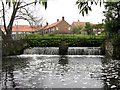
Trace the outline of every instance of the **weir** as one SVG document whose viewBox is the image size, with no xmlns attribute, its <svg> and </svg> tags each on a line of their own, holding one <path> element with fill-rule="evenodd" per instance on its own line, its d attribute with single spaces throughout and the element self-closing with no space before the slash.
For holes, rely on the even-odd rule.
<svg viewBox="0 0 120 90">
<path fill-rule="evenodd" d="M 99 47 L 70 47 L 69 46 L 67 55 L 101 55 L 102 53 L 101 52 L 101 48 Z M 57 47 L 34 47 L 32 48 L 28 48 L 24 50 L 24 54 L 33 54 L 48 55 L 59 55 L 59 48 Z"/>
</svg>

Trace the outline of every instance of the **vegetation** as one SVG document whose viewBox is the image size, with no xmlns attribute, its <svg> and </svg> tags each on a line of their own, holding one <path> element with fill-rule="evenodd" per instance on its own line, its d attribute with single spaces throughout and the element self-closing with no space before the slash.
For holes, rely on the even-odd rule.
<svg viewBox="0 0 120 90">
<path fill-rule="evenodd" d="M 72 33 L 75 34 L 80 34 L 80 29 L 81 31 L 83 27 L 81 26 L 83 25 L 77 25 L 77 27 L 75 26 L 73 26 Z"/>
<path fill-rule="evenodd" d="M 97 34 L 99 32 L 103 33 L 105 31 L 102 30 L 104 26 L 104 24 L 102 22 L 101 24 L 93 25 L 93 28 L 96 29 Z"/>
<path fill-rule="evenodd" d="M 74 36 L 71 34 L 54 34 L 54 36 L 50 36 L 49 34 L 45 34 L 43 37 L 43 35 L 33 34 L 28 34 L 21 37 L 24 39 L 59 39 L 63 38 L 70 39 L 105 39 L 106 36 L 104 35 L 97 35 L 99 36 L 91 35 L 83 35 L 79 34 Z"/>
<path fill-rule="evenodd" d="M 111 33 L 112 35 L 115 34 L 120 33 L 120 1 L 118 2 L 107 2 L 105 5 L 106 11 L 104 11 L 104 14 L 106 18 L 105 21 L 105 29 L 106 33 L 110 35 Z"/>
<path fill-rule="evenodd" d="M 68 43 L 69 47 L 98 47 L 102 44 L 104 40 L 100 39 L 99 40 L 97 39 L 72 39 L 74 40 L 70 39 L 67 39 L 66 42 Z M 29 45 L 27 46 L 32 47 L 59 47 L 60 41 L 61 43 L 61 40 L 51 39 L 32 39 L 28 41 L 28 42 Z"/>
<path fill-rule="evenodd" d="M 23 0 L 14 0 L 16 1 L 12 0 L 3 0 L 5 1 L 1 0 L 0 0 L 0 4 L 2 7 L 2 9 L 0 11 L 2 14 L 2 16 L 0 16 L 1 17 L 2 17 L 4 24 L 4 28 L 6 33 L 5 35 L 4 33 L 1 29 L 0 31 L 2 32 L 2 38 L 5 39 L 12 39 L 12 35 L 11 37 L 12 32 L 12 28 L 13 24 L 16 19 L 19 20 L 17 19 L 22 19 L 28 21 L 29 23 L 30 24 L 31 24 L 35 21 L 40 21 L 35 19 L 37 18 L 33 16 L 32 15 L 32 14 L 29 9 L 25 8 L 31 5 L 36 4 L 38 0 L 32 0 L 32 2 L 27 1 Z M 8 14 L 10 18 L 10 20 L 8 20 L 9 22 L 7 26 L 6 22 L 6 16 L 7 12 L 6 9 L 7 7 L 5 7 L 7 3 L 8 6 L 8 10 L 12 10 L 12 14 Z M 44 1 L 46 0 L 39 0 L 39 3 L 43 2 L 42 3 L 45 7 L 46 9 L 47 7 L 47 2 Z"/>
<path fill-rule="evenodd" d="M 73 35 L 68 34 L 62 35 L 64 34 L 54 34 L 54 36 L 49 36 L 49 34 L 43 36 L 41 35 L 33 34 L 29 34 L 21 37 L 23 38 L 23 39 L 28 41 L 29 47 L 58 47 L 61 41 L 61 39 L 66 39 L 66 41 L 69 45 L 71 47 L 78 47 L 82 46 L 80 47 L 91 46 L 89 47 L 96 46 L 100 46 L 104 40 L 105 36 L 100 35 L 96 36 L 90 35 L 79 35 L 79 34 L 74 36 L 73 38 Z"/>
<path fill-rule="evenodd" d="M 91 22 L 87 22 L 85 23 L 85 27 L 84 32 L 85 30 L 88 34 L 88 35 L 92 33 L 93 32 L 93 28 L 91 24 L 89 23 Z"/>
<path fill-rule="evenodd" d="M 3 40 L 2 43 L 2 55 L 4 56 L 15 55 L 22 54 L 24 49 L 28 47 L 26 46 L 28 46 L 26 41 L 24 40 Z"/>
<path fill-rule="evenodd" d="M 94 0 L 86 0 L 83 2 L 80 0 L 79 0 L 75 3 L 77 4 L 79 9 L 80 9 L 80 11 L 84 17 L 84 13 L 88 14 L 89 13 L 87 12 L 92 10 L 91 6 L 95 3 L 97 5 L 99 1 L 101 7 L 102 2 L 103 2 L 106 9 L 107 10 L 103 12 L 105 17 L 107 18 L 103 21 L 105 21 L 104 28 L 105 32 L 107 36 L 107 40 L 108 39 L 112 40 L 112 43 L 114 47 L 114 49 L 113 54 L 115 51 L 115 56 L 118 58 L 120 58 L 120 42 L 119 44 L 120 40 L 119 38 L 120 36 L 120 0 L 111 0 L 111 2 L 108 0 L 108 2 L 104 2 L 104 0 L 96 0 L 98 1 Z"/>
</svg>

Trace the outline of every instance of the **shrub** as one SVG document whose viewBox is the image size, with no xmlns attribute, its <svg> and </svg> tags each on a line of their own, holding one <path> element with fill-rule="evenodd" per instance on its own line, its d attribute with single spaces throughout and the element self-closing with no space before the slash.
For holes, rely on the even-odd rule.
<svg viewBox="0 0 120 90">
<path fill-rule="evenodd" d="M 72 39 L 67 39 L 66 41 L 69 45 L 69 47 L 96 47 L 100 46 L 103 42 L 103 40 L 99 40 L 95 39 L 97 40 L 92 39 L 88 40 L 89 39 L 78 39 L 70 40 Z M 30 42 L 28 42 L 30 47 L 58 47 L 61 41 L 62 40 L 48 39 L 44 40 L 40 39 L 38 40 L 30 40 Z"/>
<path fill-rule="evenodd" d="M 48 36 L 52 37 L 56 35 L 54 33 L 50 33 L 49 32 Z"/>
</svg>

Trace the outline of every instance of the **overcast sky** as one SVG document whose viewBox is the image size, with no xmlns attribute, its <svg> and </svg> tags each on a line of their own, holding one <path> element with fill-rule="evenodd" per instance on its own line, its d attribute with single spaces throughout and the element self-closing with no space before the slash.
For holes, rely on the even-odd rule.
<svg viewBox="0 0 120 90">
<path fill-rule="evenodd" d="M 79 18 L 80 22 L 90 22 L 94 24 L 100 23 L 103 21 L 101 20 L 105 18 L 102 12 L 103 10 L 104 12 L 104 6 L 100 7 L 98 4 L 98 6 L 94 5 L 92 8 L 92 12 L 89 12 L 89 15 L 85 15 L 84 17 L 80 14 L 79 13 L 80 10 L 78 8 L 76 4 L 75 6 L 75 2 L 78 0 L 48 0 L 48 3 L 47 8 L 45 11 L 44 7 L 43 7 L 40 5 L 35 6 L 35 7 L 34 11 L 38 11 L 36 13 L 36 15 L 41 16 L 43 16 L 44 20 L 45 18 L 44 25 L 47 21 L 50 25 L 51 24 L 57 21 L 57 19 L 61 20 L 63 15 L 65 19 L 69 24 L 72 24 L 73 21 L 78 21 Z M 23 21 L 22 22 L 21 20 L 17 23 L 22 25 L 24 24 L 28 24 L 27 22 Z M 17 24 L 16 22 L 13 24 Z"/>
</svg>

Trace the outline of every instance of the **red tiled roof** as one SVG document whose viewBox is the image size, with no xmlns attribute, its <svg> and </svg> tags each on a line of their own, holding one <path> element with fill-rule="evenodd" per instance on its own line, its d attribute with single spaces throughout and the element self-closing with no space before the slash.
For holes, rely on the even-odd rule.
<svg viewBox="0 0 120 90">
<path fill-rule="evenodd" d="M 85 23 L 87 22 L 73 22 L 72 26 L 73 25 L 75 25 L 77 28 L 78 24 L 79 24 L 83 26 L 83 30 L 85 27 Z M 97 25 L 95 24 L 90 24 L 93 25 Z"/>
<path fill-rule="evenodd" d="M 76 24 L 85 25 L 86 22 L 74 22 L 72 23 L 76 26 L 79 26 Z M 90 24 L 93 25 L 97 25 L 95 24 Z"/>
<path fill-rule="evenodd" d="M 72 23 L 76 26 L 79 26 L 76 24 L 79 24 L 83 26 L 85 26 L 83 25 L 87 22 L 74 22 Z"/>
<path fill-rule="evenodd" d="M 63 20 L 59 21 L 49 25 L 43 29 L 47 29 L 55 26 Z"/>
<path fill-rule="evenodd" d="M 33 27 L 33 28 L 27 25 L 16 25 L 12 27 L 12 31 L 15 32 L 31 32 L 39 30 L 39 29 L 41 26 L 40 25 L 36 26 Z M 5 31 L 4 28 L 3 24 L 2 27 L 1 27 L 3 31 Z"/>
<path fill-rule="evenodd" d="M 39 29 L 40 30 L 41 30 L 45 28 L 47 26 L 44 26 Z"/>
</svg>

